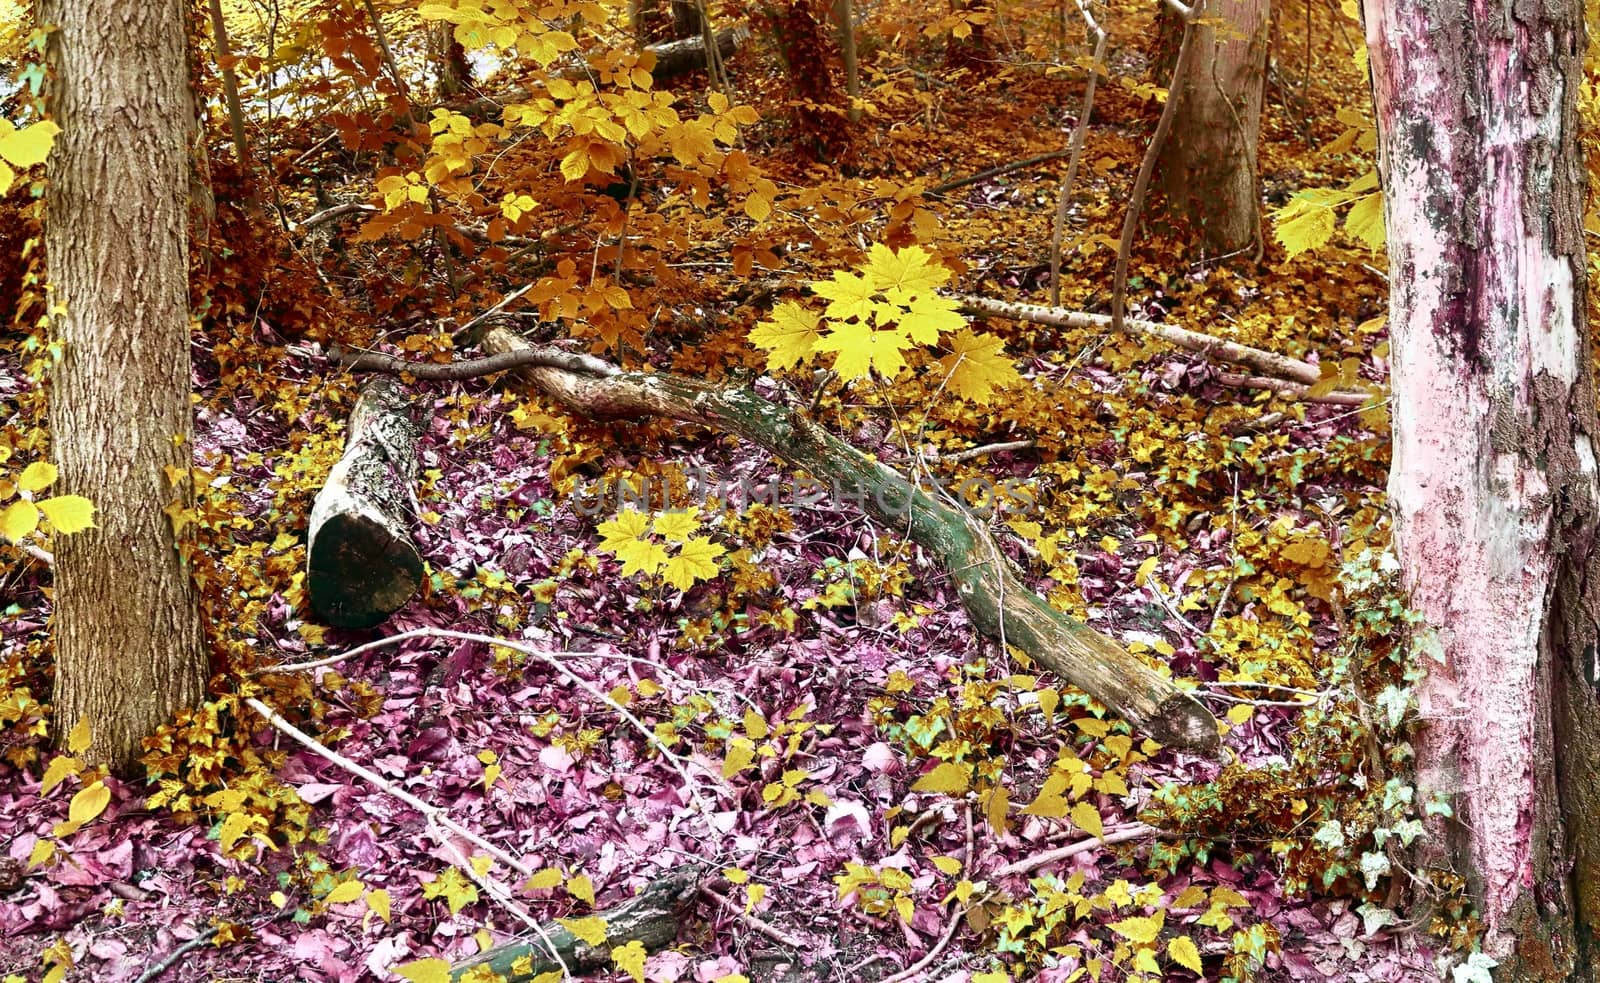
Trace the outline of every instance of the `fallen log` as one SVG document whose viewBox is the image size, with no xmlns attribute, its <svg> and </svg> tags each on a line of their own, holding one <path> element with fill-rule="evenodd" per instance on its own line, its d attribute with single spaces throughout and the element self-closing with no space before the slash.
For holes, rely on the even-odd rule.
<svg viewBox="0 0 1600 983">
<path fill-rule="evenodd" d="M 576 973 L 593 971 L 612 966 L 611 949 L 637 941 L 650 953 L 671 945 L 679 935 L 680 911 L 696 894 L 701 869 L 688 865 L 674 869 L 648 884 L 638 896 L 593 916 L 604 922 L 606 938 L 600 945 L 587 945 L 558 920 L 540 926 L 544 939 L 537 933 L 488 950 L 451 969 L 450 980 L 459 980 L 480 966 L 512 983 L 526 983 L 541 974 L 562 971 Z"/>
<path fill-rule="evenodd" d="M 647 45 L 642 52 L 655 56 L 653 67 L 649 70 L 653 81 L 658 83 L 671 77 L 706 68 L 706 46 L 703 38 L 697 36 Z M 485 97 L 442 106 L 478 121 L 498 118 L 506 105 L 529 101 L 533 96 L 527 88 L 515 88 L 494 98 Z M 718 54 L 725 60 L 735 53 L 739 45 L 749 38 L 750 30 L 742 26 L 717 31 L 716 37 Z M 562 71 L 562 77 L 572 81 L 589 78 L 587 70 Z"/>
<path fill-rule="evenodd" d="M 363 386 L 351 415 L 344 453 L 315 498 L 308 525 L 307 590 L 313 609 L 330 626 L 360 629 L 377 625 L 407 602 L 421 583 L 423 563 L 408 532 L 415 512 L 415 484 L 418 468 L 416 444 L 421 434 L 397 380 L 379 376 Z"/>
<path fill-rule="evenodd" d="M 656 416 L 718 428 L 757 445 L 817 479 L 850 489 L 868 513 L 887 527 L 907 532 L 911 539 L 931 552 L 949 573 L 973 624 L 986 635 L 1011 645 L 1100 701 L 1143 734 L 1181 751 L 1214 755 L 1219 745 L 1216 721 L 1200 703 L 1111 639 L 1055 610 L 1025 585 L 984 526 L 959 504 L 942 502 L 891 468 L 828 433 L 801 410 L 776 406 L 748 389 L 724 389 L 700 380 L 658 373 L 573 371 L 538 352 L 517 372 L 524 381 L 573 412 L 595 419 L 633 419 Z M 521 337 L 501 327 L 487 328 L 480 345 L 495 356 L 538 351 Z M 360 353 L 344 362 L 354 370 L 411 371 L 411 363 L 380 353 Z"/>
</svg>

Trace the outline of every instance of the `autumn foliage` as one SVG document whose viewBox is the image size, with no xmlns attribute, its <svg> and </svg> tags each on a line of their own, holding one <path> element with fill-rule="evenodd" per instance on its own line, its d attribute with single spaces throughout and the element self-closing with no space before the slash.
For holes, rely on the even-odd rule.
<svg viewBox="0 0 1600 983">
<path fill-rule="evenodd" d="M 1426 979 L 1436 954 L 1470 948 L 1476 925 L 1447 871 L 1420 887 L 1406 851 L 1420 828 L 1407 741 L 1427 637 L 1398 596 L 1382 490 L 1389 462 L 1380 197 L 1353 15 L 1320 4 L 1279 10 L 1261 144 L 1262 189 L 1274 219 L 1261 257 L 1190 265 L 1183 223 L 1145 222 L 1130 257 L 1129 313 L 1316 363 L 1323 383 L 1295 388 L 1132 333 L 1041 326 L 963 313 L 959 292 L 1043 303 L 1064 155 L 967 183 L 970 175 L 1065 148 L 1090 69 L 1104 73 L 1064 231 L 1063 306 L 1105 313 L 1130 188 L 1168 84 L 1142 71 L 1152 9 L 1122 0 L 1093 8 L 1124 55 L 1094 69 L 1072 5 L 857 3 L 864 118 L 849 123 L 831 2 L 705 3 L 708 30 L 741 29 L 726 71 L 661 75 L 648 48 L 672 17 L 652 3 L 303 0 L 274 10 L 224 1 L 232 52 L 197 31 L 196 74 L 207 116 L 193 237 L 196 507 L 171 516 L 204 601 L 214 670 L 208 699 L 147 741 L 147 784 L 120 781 L 77 759 L 89 722 L 51 716 L 48 544 L 90 520 L 89 503 L 49 495 L 49 315 L 35 231 L 51 124 L 26 107 L 0 126 L 0 336 L 0 845 L 23 873 L 0 887 L 0 972 L 125 980 L 200 933 L 175 979 L 229 971 L 308 980 L 447 979 L 448 966 L 550 919 L 579 934 L 661 871 L 692 860 L 710 870 L 674 948 L 650 954 L 604 936 L 616 978 L 735 980 L 771 972 L 761 948 L 800 949 L 816 979 L 1255 979 L 1314 964 L 1338 978 Z M 327 355 L 334 342 L 440 364 L 468 357 L 486 322 L 569 352 L 751 388 L 934 489 L 981 520 L 1035 591 L 1199 695 L 1224 724 L 1225 764 L 1172 753 L 1006 646 L 976 636 L 945 570 L 843 495 L 806 493 L 764 453 L 665 421 L 596 425 L 503 381 L 408 382 L 424 429 L 414 537 L 429 566 L 421 594 L 375 633 L 318 626 L 306 601 L 304 529 L 312 498 L 336 459 L 357 382 Z M 508 863 L 272 729 L 250 699 L 514 854 Z M 233 161 L 218 71 L 238 73 L 251 157 Z M 38 72 L 32 24 L 18 11 L 0 59 Z M 435 98 L 440 61 L 464 55 L 476 78 Z M 376 643 L 344 662 L 280 671 Z M 595 499 L 623 487 L 649 491 L 627 502 Z M 760 500 L 705 494 L 736 483 Z"/>
</svg>

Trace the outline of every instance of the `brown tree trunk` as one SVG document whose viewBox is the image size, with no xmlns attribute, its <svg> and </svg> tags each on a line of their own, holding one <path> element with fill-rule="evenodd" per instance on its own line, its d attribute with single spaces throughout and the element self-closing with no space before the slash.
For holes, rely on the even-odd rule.
<svg viewBox="0 0 1600 983">
<path fill-rule="evenodd" d="M 435 98 L 441 102 L 463 94 L 472 83 L 472 72 L 464 48 L 454 35 L 455 25 L 445 20 L 428 25 L 426 34 L 429 56 L 435 72 L 434 89 Z"/>
<path fill-rule="evenodd" d="M 49 37 L 49 108 L 61 129 L 48 162 L 49 189 L 45 241 L 54 304 L 64 308 L 53 320 L 62 355 L 52 378 L 51 425 L 62 491 L 86 495 L 98 505 L 98 527 L 56 542 L 54 637 L 56 672 L 54 700 L 58 735 L 87 718 L 94 735 L 88 757 L 125 770 L 137 761 L 141 741 L 177 711 L 202 699 L 207 666 L 196 594 L 166 510 L 192 505 L 189 331 L 187 302 L 189 145 L 194 120 L 185 59 L 184 5 L 178 0 L 121 3 L 116 0 L 44 0 L 40 20 L 60 27 Z"/>
<path fill-rule="evenodd" d="M 1170 98 L 1176 99 L 1174 122 L 1160 159 L 1161 185 L 1170 215 L 1196 225 L 1208 253 L 1232 253 L 1260 242 L 1260 201 L 1257 159 L 1270 18 L 1268 0 L 1212 0 L 1193 27 L 1195 33 Z M 1164 9 L 1164 33 L 1175 37 L 1182 32 L 1181 18 Z M 1166 84 L 1177 45 L 1174 39 L 1159 75 L 1160 84 Z"/>
<path fill-rule="evenodd" d="M 1596 475 L 1596 398 L 1585 309 L 1583 178 L 1577 105 L 1584 48 L 1582 0 L 1513 7 L 1464 5 L 1444 0 L 1364 0 L 1389 235 L 1394 452 L 1390 484 L 1397 547 L 1412 602 L 1438 631 L 1443 655 L 1428 659 L 1420 693 L 1419 780 L 1423 796 L 1444 796 L 1454 811 L 1430 830 L 1428 860 L 1464 874 L 1485 927 L 1483 951 L 1501 963 L 1496 979 L 1595 980 L 1600 910 L 1600 720 L 1595 679 L 1600 625 L 1600 495 Z"/>
<path fill-rule="evenodd" d="M 794 126 L 797 139 L 819 162 L 837 158 L 847 144 L 849 135 L 841 111 L 843 101 L 834 75 L 830 42 L 823 27 L 830 15 L 831 0 L 777 0 L 761 5 L 759 19 L 776 43 L 783 61 L 790 89 L 794 96 Z"/>
</svg>

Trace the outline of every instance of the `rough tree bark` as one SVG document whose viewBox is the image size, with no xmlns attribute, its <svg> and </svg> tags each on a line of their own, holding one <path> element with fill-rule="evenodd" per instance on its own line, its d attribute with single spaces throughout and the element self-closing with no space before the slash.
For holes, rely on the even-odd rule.
<svg viewBox="0 0 1600 983">
<path fill-rule="evenodd" d="M 1175 99 L 1173 127 L 1160 157 L 1161 184 L 1169 213 L 1196 226 L 1208 251 L 1216 254 L 1236 252 L 1260 241 L 1260 200 L 1257 158 L 1270 20 L 1268 0 L 1210 0 L 1193 28 L 1194 34 L 1171 97 Z M 1166 29 L 1174 38 L 1182 33 L 1182 18 L 1165 11 Z M 1175 39 L 1158 75 L 1165 85 L 1177 49 Z"/>
<path fill-rule="evenodd" d="M 87 756 L 125 770 L 136 762 L 142 740 L 177 711 L 202 698 L 207 667 L 196 593 L 178 549 L 167 506 L 190 507 L 190 368 L 187 296 L 189 144 L 194 118 L 185 57 L 184 5 L 178 0 L 126 4 L 111 0 L 44 0 L 39 19 L 60 27 L 49 36 L 49 109 L 61 129 L 48 162 L 49 191 L 45 241 L 54 304 L 65 308 L 53 321 L 63 352 L 51 382 L 52 438 L 63 491 L 86 495 L 97 504 L 99 528 L 60 539 L 56 546 L 54 634 L 56 733 L 65 735 L 81 718 L 89 720 L 94 738 Z"/>
<path fill-rule="evenodd" d="M 1443 654 L 1422 683 L 1419 784 L 1452 800 L 1455 816 L 1433 830 L 1433 858 L 1465 874 L 1486 928 L 1484 950 L 1502 964 L 1497 978 L 1595 980 L 1600 891 L 1600 733 L 1595 683 L 1600 604 L 1594 386 L 1585 305 L 1583 182 L 1577 103 L 1584 48 L 1582 0 L 1500 6 L 1448 0 L 1364 0 L 1389 234 L 1394 451 L 1390 485 L 1397 547 L 1412 602 L 1440 632 Z"/>
</svg>

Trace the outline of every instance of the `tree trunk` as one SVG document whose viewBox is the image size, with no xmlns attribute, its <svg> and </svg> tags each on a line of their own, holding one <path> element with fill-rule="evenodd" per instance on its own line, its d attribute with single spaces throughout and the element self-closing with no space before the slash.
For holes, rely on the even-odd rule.
<svg viewBox="0 0 1600 983">
<path fill-rule="evenodd" d="M 63 491 L 85 495 L 97 503 L 100 526 L 56 542 L 54 634 L 56 732 L 63 735 L 87 718 L 94 734 L 87 757 L 124 770 L 136 763 L 142 738 L 203 695 L 207 666 L 196 594 L 174 534 L 174 520 L 192 506 L 189 330 L 187 301 L 189 145 L 194 119 L 186 66 L 184 5 L 176 0 L 128 4 L 107 0 L 45 0 L 40 21 L 60 26 L 48 37 L 49 107 L 61 129 L 48 162 L 49 189 L 45 241 L 61 354 L 50 385 L 52 437 Z"/>
<path fill-rule="evenodd" d="M 1234 253 L 1260 241 L 1260 201 L 1257 159 L 1270 18 L 1268 0 L 1212 0 L 1193 27 L 1195 35 L 1170 97 L 1177 99 L 1173 127 L 1160 156 L 1161 185 L 1169 213 L 1196 226 L 1208 251 L 1214 254 Z M 1162 17 L 1173 38 L 1182 33 L 1182 20 L 1167 10 Z M 1172 77 L 1166 70 L 1177 50 L 1174 39 L 1160 75 L 1160 85 Z"/>
<path fill-rule="evenodd" d="M 446 20 L 427 25 L 426 36 L 429 58 L 434 70 L 434 93 L 436 101 L 447 101 L 463 94 L 473 83 L 472 70 L 464 48 L 454 35 L 455 25 Z"/>
<path fill-rule="evenodd" d="M 1364 0 L 1389 235 L 1394 454 L 1390 483 L 1397 549 L 1412 602 L 1439 631 L 1443 658 L 1429 662 L 1420 693 L 1419 785 L 1452 801 L 1454 818 L 1437 821 L 1430 860 L 1464 873 L 1486 928 L 1483 950 L 1501 962 L 1500 979 L 1595 979 L 1600 885 L 1600 737 L 1595 686 L 1600 584 L 1592 354 L 1585 316 L 1585 266 L 1582 235 L 1583 172 L 1576 107 L 1584 48 L 1581 0 L 1526 6 L 1470 6 L 1444 0 Z"/>
<path fill-rule="evenodd" d="M 795 140 L 819 161 L 833 160 L 840 155 L 848 143 L 850 129 L 844 125 L 840 110 L 842 100 L 833 72 L 831 46 L 823 27 L 830 14 L 831 0 L 776 0 L 759 6 L 759 19 L 778 47 L 792 99 Z"/>
</svg>

